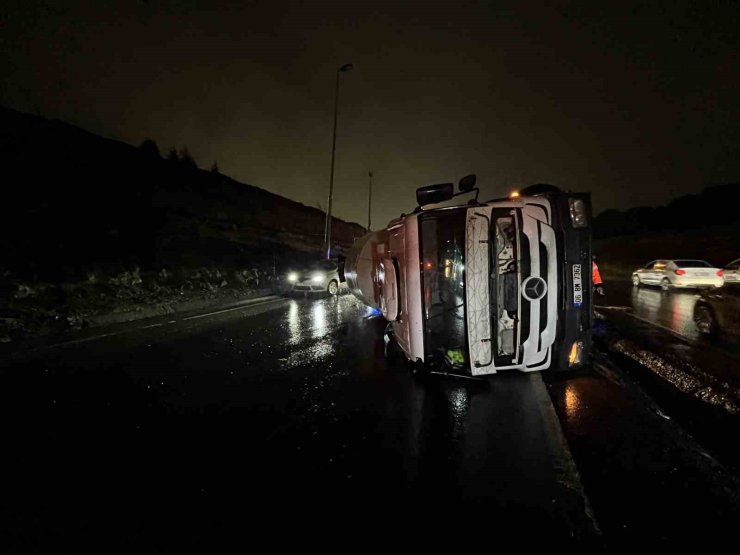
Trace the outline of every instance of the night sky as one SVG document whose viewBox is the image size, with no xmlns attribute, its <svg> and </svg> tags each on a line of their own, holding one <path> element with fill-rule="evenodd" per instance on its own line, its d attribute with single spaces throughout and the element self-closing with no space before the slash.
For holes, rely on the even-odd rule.
<svg viewBox="0 0 740 555">
<path fill-rule="evenodd" d="M 735 2 L 583 2 L 282 2 L 187 2 L 135 1 L 45 2 L 9 0 L 0 11 L 0 104 L 67 121 L 99 134 L 134 144 L 153 137 L 164 154 L 172 146 L 187 146 L 200 166 L 208 170 L 215 159 L 224 174 L 311 205 L 327 204 L 336 68 L 351 61 L 355 69 L 341 76 L 334 207 L 336 216 L 366 224 L 368 170 L 374 171 L 373 228 L 414 207 L 414 188 L 477 172 L 484 199 L 499 196 L 520 185 L 545 181 L 571 189 L 592 191 L 596 210 L 662 203 L 679 194 L 697 191 L 708 185 L 740 180 L 740 77 L 740 6 Z"/>
</svg>

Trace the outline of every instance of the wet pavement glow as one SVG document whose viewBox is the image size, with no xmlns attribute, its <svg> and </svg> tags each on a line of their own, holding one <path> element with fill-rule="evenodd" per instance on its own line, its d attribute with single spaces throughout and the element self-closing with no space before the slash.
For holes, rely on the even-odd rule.
<svg viewBox="0 0 740 555">
<path fill-rule="evenodd" d="M 105 508 L 99 514 L 135 512 L 134 533 L 144 537 L 154 521 L 170 532 L 185 522 L 202 525 L 209 532 L 246 519 L 265 524 L 289 517 L 306 522 L 381 512 L 387 518 L 432 518 L 445 513 L 446 523 L 494 523 L 498 535 L 513 534 L 537 514 L 538 528 L 559 539 L 594 537 L 576 478 L 564 485 L 560 476 L 568 450 L 548 437 L 558 420 L 540 409 L 547 394 L 538 374 L 510 374 L 482 384 L 413 376 L 406 365 L 387 362 L 382 335 L 386 323 L 348 294 L 336 298 L 279 299 L 270 304 L 220 314 L 41 352 L 0 365 L 0 417 L 14 424 L 5 437 L 6 450 L 17 454 L 8 471 L 18 478 L 4 492 L 4 505 L 19 535 L 38 535 L 39 522 L 49 538 L 83 535 L 89 527 L 63 515 L 63 500 L 74 496 L 89 506 Z M 86 521 L 107 530 L 118 525 L 86 513 Z"/>
<path fill-rule="evenodd" d="M 372 531 L 381 529 L 434 543 L 444 534 L 459 542 L 461 532 L 485 531 L 500 540 L 534 533 L 552 544 L 577 540 L 601 542 L 585 493 L 593 492 L 592 506 L 607 539 L 637 538 L 654 530 L 657 539 L 683 538 L 691 520 L 714 533 L 739 515 L 738 504 L 720 495 L 732 480 L 714 466 L 700 463 L 707 458 L 605 363 L 573 374 L 503 373 L 481 382 L 413 375 L 405 365 L 384 357 L 383 319 L 349 295 L 334 298 L 278 299 L 256 306 L 40 352 L 0 362 L 0 416 L 6 424 L 4 442 L 8 480 L 2 492 L 3 515 L 16 540 L 34 538 L 38 545 L 57 545 L 103 534 L 166 551 L 177 537 L 204 548 L 223 530 L 258 532 L 275 527 Z M 647 294 L 636 301 L 643 311 L 665 303 Z M 706 505 L 723 510 L 716 524 L 704 518 Z M 577 469 L 560 430 L 560 421 L 576 457 Z M 67 500 L 76 499 L 84 508 L 71 511 Z M 662 515 L 651 529 L 650 511 Z M 420 535 L 418 524 L 435 533 Z M 588 487 L 584 494 L 578 472 Z"/>
<path fill-rule="evenodd" d="M 733 537 L 736 519 L 740 516 L 740 483 L 735 475 L 714 460 L 637 386 L 607 359 L 599 355 L 593 371 L 581 371 L 572 375 L 548 375 L 548 386 L 594 511 L 604 534 L 611 545 L 619 546 L 639 544 L 643 546 L 680 547 L 693 542 L 710 547 L 723 545 Z"/>
<path fill-rule="evenodd" d="M 603 297 L 596 297 L 595 302 L 598 311 L 598 306 L 621 307 L 628 307 L 634 316 L 663 327 L 690 340 L 698 340 L 700 335 L 693 321 L 693 310 L 699 295 L 698 291 L 690 290 L 675 290 L 664 292 L 658 287 L 644 286 L 636 287 L 627 281 L 613 281 L 606 284 L 607 295 Z"/>
</svg>

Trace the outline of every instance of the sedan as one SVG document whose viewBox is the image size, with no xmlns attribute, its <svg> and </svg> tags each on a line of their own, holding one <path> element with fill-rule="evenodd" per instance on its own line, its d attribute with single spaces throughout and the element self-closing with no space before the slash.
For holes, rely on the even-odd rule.
<svg viewBox="0 0 740 555">
<path fill-rule="evenodd" d="M 725 266 L 723 270 L 726 283 L 740 283 L 740 259 L 737 259 Z"/>
<path fill-rule="evenodd" d="M 287 280 L 291 287 L 290 291 L 296 293 L 327 293 L 333 296 L 338 294 L 340 289 L 340 283 L 343 281 L 338 263 L 331 260 L 323 260 L 310 265 L 306 268 L 289 272 L 287 276 Z"/>
<path fill-rule="evenodd" d="M 704 292 L 695 304 L 693 318 L 698 330 L 707 337 L 715 337 L 721 335 L 729 335 L 740 336 L 740 285 L 726 285 L 720 290 Z"/>
<path fill-rule="evenodd" d="M 662 259 L 653 261 L 641 268 L 634 271 L 632 275 L 632 282 L 634 286 L 640 286 L 644 284 L 653 285 L 658 285 L 665 291 L 675 288 L 718 288 L 724 285 L 724 271 L 714 267 L 706 261 L 681 259 L 673 260 Z"/>
</svg>

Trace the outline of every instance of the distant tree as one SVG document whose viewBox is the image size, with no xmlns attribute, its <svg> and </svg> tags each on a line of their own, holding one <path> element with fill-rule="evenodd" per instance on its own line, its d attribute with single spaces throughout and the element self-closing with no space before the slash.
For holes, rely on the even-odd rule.
<svg viewBox="0 0 740 555">
<path fill-rule="evenodd" d="M 180 160 L 179 159 L 177 151 L 174 146 L 169 149 L 166 159 L 170 161 L 176 162 Z"/>
<path fill-rule="evenodd" d="M 179 152 L 179 159 L 182 164 L 189 167 L 197 168 L 197 164 L 187 148 L 188 147 L 182 147 Z"/>
<path fill-rule="evenodd" d="M 154 140 L 150 139 L 145 139 L 139 146 L 140 150 L 146 154 L 153 157 L 160 157 L 161 155 L 158 146 Z"/>
<path fill-rule="evenodd" d="M 214 160 L 210 170 L 213 173 L 220 173 L 219 170 L 219 168 L 217 162 Z"/>
</svg>

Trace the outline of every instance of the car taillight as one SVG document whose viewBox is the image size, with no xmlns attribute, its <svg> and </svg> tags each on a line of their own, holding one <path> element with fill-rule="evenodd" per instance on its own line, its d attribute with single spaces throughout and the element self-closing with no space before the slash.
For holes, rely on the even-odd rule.
<svg viewBox="0 0 740 555">
<path fill-rule="evenodd" d="M 682 269 L 677 269 L 673 272 L 677 275 L 685 275 L 686 273 L 686 271 Z"/>
<path fill-rule="evenodd" d="M 724 277 L 724 273 L 723 270 L 718 270 L 716 273 L 716 275 L 720 277 Z"/>
</svg>

